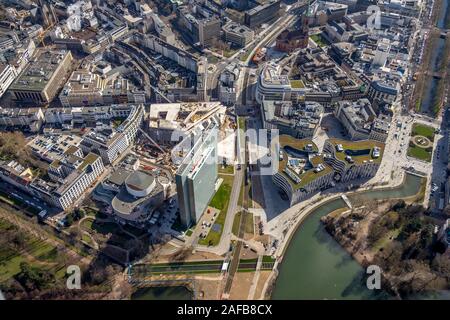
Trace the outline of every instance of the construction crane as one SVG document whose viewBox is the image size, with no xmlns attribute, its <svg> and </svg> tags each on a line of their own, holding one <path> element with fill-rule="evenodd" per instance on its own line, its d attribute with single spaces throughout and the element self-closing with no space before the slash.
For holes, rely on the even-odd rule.
<svg viewBox="0 0 450 320">
<path fill-rule="evenodd" d="M 54 24 L 53 23 L 49 26 L 38 35 L 38 39 L 40 44 L 41 42 L 42 47 L 46 48 L 47 46 L 44 41 L 45 37 L 47 36 L 47 32 L 49 31 L 53 28 Z"/>
<path fill-rule="evenodd" d="M 44 40 L 47 35 L 48 31 L 52 29 L 59 21 L 57 14 L 55 13 L 54 6 L 50 3 L 46 3 L 42 0 L 38 0 L 39 4 L 40 4 L 44 21 L 44 25 L 46 26 L 45 30 L 38 35 L 38 40 L 44 48 L 46 48 L 46 44 L 45 44 Z"/>
<path fill-rule="evenodd" d="M 171 155 L 170 152 L 169 152 L 163 148 L 155 141 L 141 128 L 137 129 L 151 142 L 154 146 L 162 152 L 164 162 L 167 163 L 168 163 L 169 160 Z"/>
</svg>

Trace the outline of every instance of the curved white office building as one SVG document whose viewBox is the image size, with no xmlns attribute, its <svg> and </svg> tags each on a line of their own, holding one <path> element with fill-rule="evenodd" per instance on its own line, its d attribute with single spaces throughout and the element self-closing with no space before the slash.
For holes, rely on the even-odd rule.
<svg viewBox="0 0 450 320">
<path fill-rule="evenodd" d="M 281 67 L 272 63 L 266 63 L 259 74 L 256 89 L 256 100 L 260 105 L 264 100 L 281 101 L 294 101 L 292 102 L 304 101 L 306 90 L 302 81 L 300 80 L 290 80 L 288 75 L 281 75 Z"/>
</svg>

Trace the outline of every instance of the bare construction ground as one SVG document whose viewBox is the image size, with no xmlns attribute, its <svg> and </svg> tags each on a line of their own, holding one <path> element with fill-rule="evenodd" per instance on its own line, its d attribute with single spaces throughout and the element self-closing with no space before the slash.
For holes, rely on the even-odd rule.
<svg viewBox="0 0 450 320">
<path fill-rule="evenodd" d="M 246 300 L 248 296 L 250 287 L 252 283 L 253 278 L 255 274 L 255 272 L 237 272 L 234 276 L 234 277 L 230 293 L 230 300 Z"/>
</svg>

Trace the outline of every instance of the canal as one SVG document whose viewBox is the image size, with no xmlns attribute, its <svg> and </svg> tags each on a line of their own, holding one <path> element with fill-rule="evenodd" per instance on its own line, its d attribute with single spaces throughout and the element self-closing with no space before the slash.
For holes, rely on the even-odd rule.
<svg viewBox="0 0 450 320">
<path fill-rule="evenodd" d="M 337 209 L 346 207 L 344 201 L 339 198 L 321 205 L 313 210 L 300 226 L 292 238 L 286 251 L 279 270 L 279 275 L 271 299 L 374 299 L 387 298 L 384 293 L 376 293 L 366 288 L 363 268 L 326 232 L 319 218 Z M 357 197 L 361 200 L 361 197 L 371 200 L 376 199 L 382 199 L 403 198 L 417 194 L 420 189 L 423 178 L 406 173 L 404 183 L 396 189 L 375 190 L 358 193 Z M 348 195 L 350 200 L 354 199 L 355 195 Z"/>
<path fill-rule="evenodd" d="M 437 110 L 435 107 L 436 102 L 437 104 L 436 97 L 439 95 L 438 91 L 439 85 L 440 80 L 430 75 L 429 80 L 430 80 L 425 86 L 424 90 L 422 94 L 421 107 L 421 112 L 431 115 L 435 116 Z M 431 65 L 433 69 L 433 72 L 439 72 L 440 67 L 442 58 L 448 58 L 444 56 L 444 52 L 446 39 L 440 37 L 435 41 L 437 41 L 436 50 L 433 51 L 431 55 Z M 449 0 L 443 0 L 442 5 L 436 26 L 440 29 L 444 30 L 450 27 L 447 24 L 450 19 L 450 11 Z"/>
</svg>

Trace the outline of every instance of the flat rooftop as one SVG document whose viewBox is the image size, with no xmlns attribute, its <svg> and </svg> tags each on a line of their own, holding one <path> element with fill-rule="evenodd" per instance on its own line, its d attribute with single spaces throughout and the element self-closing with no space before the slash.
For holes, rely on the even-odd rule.
<svg viewBox="0 0 450 320">
<path fill-rule="evenodd" d="M 44 90 L 56 71 L 62 66 L 61 61 L 71 52 L 64 50 L 54 50 L 38 49 L 35 57 L 13 83 L 9 88 L 11 90 L 26 90 L 39 91 Z"/>
<path fill-rule="evenodd" d="M 39 135 L 29 142 L 28 145 L 37 156 L 43 158 L 47 158 L 52 160 L 56 160 L 61 158 L 65 153 L 70 152 L 81 143 L 81 137 L 74 135 L 67 135 L 63 134 L 61 135 Z"/>
<path fill-rule="evenodd" d="M 380 163 L 382 159 L 384 152 L 385 144 L 381 142 L 373 140 L 350 141 L 341 139 L 336 139 L 335 138 L 327 140 L 332 143 L 335 149 L 335 152 L 336 158 L 348 164 L 350 164 L 345 160 L 346 156 L 351 156 L 355 164 L 362 164 L 371 160 L 376 163 Z M 373 154 L 373 150 L 375 147 L 379 147 L 379 156 L 374 158 Z M 339 153 L 336 149 L 336 145 L 342 145 L 343 151 Z"/>
<path fill-rule="evenodd" d="M 115 184 L 115 185 L 119 186 L 123 185 L 125 181 L 129 176 L 131 173 L 130 171 L 122 168 L 117 168 L 112 172 L 106 180 L 109 183 Z"/>
<path fill-rule="evenodd" d="M 279 173 L 286 177 L 286 180 L 290 183 L 294 190 L 296 190 L 305 186 L 313 180 L 332 172 L 332 168 L 325 163 L 322 155 L 317 155 L 318 148 L 311 139 L 297 139 L 287 135 L 281 135 L 279 138 L 280 151 L 283 155 L 283 159 L 279 161 Z M 305 162 L 303 168 L 301 168 L 301 173 L 292 172 L 297 175 L 300 180 L 299 182 L 295 182 L 285 171 L 289 161 L 298 162 L 299 158 L 303 158 Z M 299 153 L 298 157 L 292 156 L 283 148 L 290 147 L 295 149 L 306 153 L 302 157 Z M 310 150 L 306 150 L 308 145 L 312 146 Z M 314 170 L 319 167 L 323 170 Z M 294 170 L 289 168 L 289 170 L 294 171 Z"/>
<path fill-rule="evenodd" d="M 182 127 L 195 123 L 203 118 L 203 117 L 212 116 L 218 113 L 225 113 L 226 108 L 219 102 L 194 102 L 190 103 L 176 103 L 154 104 L 150 105 L 149 120 L 149 128 L 160 128 L 175 129 L 181 126 Z"/>
</svg>

